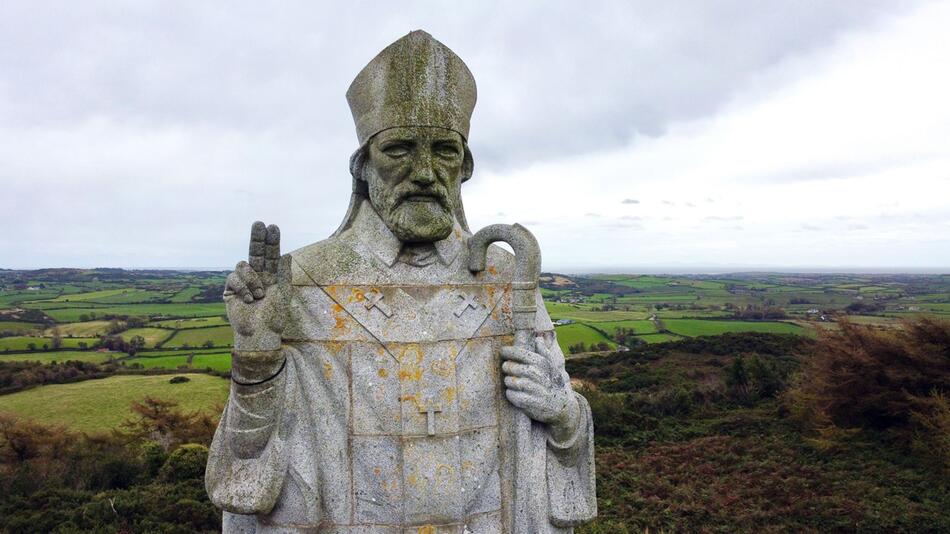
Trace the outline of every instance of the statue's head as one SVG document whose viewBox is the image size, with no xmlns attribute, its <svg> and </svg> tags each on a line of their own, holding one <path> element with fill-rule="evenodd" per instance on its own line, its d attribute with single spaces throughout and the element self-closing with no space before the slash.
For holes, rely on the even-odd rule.
<svg viewBox="0 0 950 534">
<path fill-rule="evenodd" d="M 449 236 L 456 220 L 466 227 L 460 193 L 461 184 L 472 175 L 473 159 L 467 144 L 469 122 L 476 98 L 474 79 L 465 64 L 450 50 L 423 31 L 415 31 L 395 42 L 378 54 L 358 75 L 346 94 L 356 125 L 360 146 L 351 159 L 350 169 L 354 179 L 354 203 L 366 198 L 396 237 L 405 242 L 432 242 Z"/>
</svg>

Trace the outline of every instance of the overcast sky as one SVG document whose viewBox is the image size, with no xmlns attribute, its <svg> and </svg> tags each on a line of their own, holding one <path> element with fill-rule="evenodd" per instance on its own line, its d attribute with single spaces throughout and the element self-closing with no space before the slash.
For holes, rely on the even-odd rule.
<svg viewBox="0 0 950 534">
<path fill-rule="evenodd" d="M 250 223 L 257 219 L 281 225 L 285 252 L 327 237 L 343 218 L 351 184 L 346 162 L 358 143 L 344 94 L 354 75 L 382 48 L 414 28 L 426 29 L 462 57 L 476 77 L 479 95 L 469 136 L 477 170 L 462 192 L 472 229 L 496 222 L 522 222 L 540 238 L 546 271 L 622 271 L 828 267 L 950 268 L 950 4 L 906 1 L 578 2 L 277 2 L 50 2 L 26 0 L 0 2 L 0 267 L 164 267 L 229 268 L 246 254 Z"/>
</svg>

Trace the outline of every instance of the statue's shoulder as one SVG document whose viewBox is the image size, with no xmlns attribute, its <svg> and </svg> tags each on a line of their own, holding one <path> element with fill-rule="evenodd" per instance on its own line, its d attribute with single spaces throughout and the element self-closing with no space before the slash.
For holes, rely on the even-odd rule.
<svg viewBox="0 0 950 534">
<path fill-rule="evenodd" d="M 300 248 L 290 253 L 291 261 L 292 285 L 323 285 L 340 278 L 347 273 L 351 273 L 359 269 L 364 261 L 356 251 L 343 240 L 335 235 L 326 239 Z"/>
</svg>

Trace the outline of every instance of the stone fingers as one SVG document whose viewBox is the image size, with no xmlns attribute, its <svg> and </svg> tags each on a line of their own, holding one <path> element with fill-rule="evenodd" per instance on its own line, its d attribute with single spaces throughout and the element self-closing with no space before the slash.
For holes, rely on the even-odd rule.
<svg viewBox="0 0 950 534">
<path fill-rule="evenodd" d="M 545 385 L 544 375 L 534 366 L 515 362 L 513 361 L 507 361 L 502 364 L 502 370 L 506 375 L 517 378 L 528 379 L 543 385 Z"/>
<path fill-rule="evenodd" d="M 248 263 L 255 272 L 264 272 L 265 268 L 265 242 L 267 234 L 267 230 L 265 224 L 260 221 L 255 221 L 252 226 L 249 249 Z"/>
<path fill-rule="evenodd" d="M 266 235 L 264 243 L 265 260 L 264 263 L 264 271 L 276 277 L 278 270 L 278 265 L 280 257 L 280 231 L 278 226 L 272 224 L 266 227 Z"/>
</svg>

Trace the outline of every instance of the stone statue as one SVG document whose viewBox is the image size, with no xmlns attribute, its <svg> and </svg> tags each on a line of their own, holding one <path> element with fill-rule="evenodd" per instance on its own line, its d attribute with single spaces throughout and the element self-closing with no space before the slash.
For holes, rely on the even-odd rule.
<svg viewBox="0 0 950 534">
<path fill-rule="evenodd" d="M 540 260 L 536 241 L 522 226 L 493 225 L 471 236 L 460 197 L 461 184 L 472 176 L 473 160 L 467 142 L 477 89 L 469 69 L 452 51 L 423 31 L 414 31 L 387 47 L 359 73 L 347 93 L 361 146 L 349 160 L 354 192 L 344 222 L 330 238 L 281 256 L 279 228 L 258 222 L 252 226 L 249 260 L 238 264 L 226 283 L 225 298 L 235 337 L 230 397 L 212 444 L 205 484 L 212 501 L 224 511 L 224 532 L 300 532 L 346 534 L 459 533 L 566 533 L 596 515 L 592 422 L 587 400 L 572 391 L 554 330 L 536 285 Z M 489 243 L 507 240 L 515 255 Z"/>
</svg>

